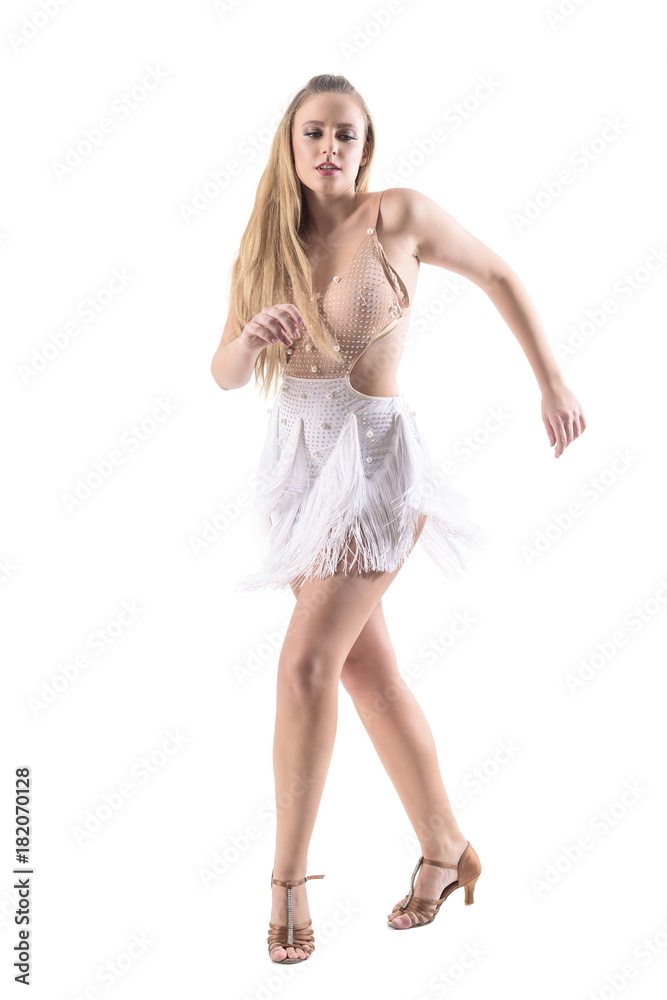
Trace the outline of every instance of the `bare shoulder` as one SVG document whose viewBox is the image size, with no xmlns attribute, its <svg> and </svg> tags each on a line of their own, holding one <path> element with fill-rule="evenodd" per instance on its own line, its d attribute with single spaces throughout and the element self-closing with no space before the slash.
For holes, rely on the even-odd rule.
<svg viewBox="0 0 667 1000">
<path fill-rule="evenodd" d="M 463 226 L 439 203 L 427 195 L 414 188 L 388 188 L 382 195 L 381 212 L 385 228 L 401 236 L 421 262 L 441 267 L 458 273 L 484 288 L 488 287 L 497 277 L 507 272 L 509 266 L 501 257 Z"/>
<path fill-rule="evenodd" d="M 414 212 L 416 203 L 421 196 L 419 192 L 414 189 L 401 187 L 386 188 L 382 193 L 381 204 L 381 213 L 385 230 L 389 235 L 396 236 L 403 234 L 408 226 L 409 220 Z"/>
<path fill-rule="evenodd" d="M 419 213 L 419 202 L 422 197 L 421 193 L 414 189 L 403 187 L 395 187 L 386 189 L 381 193 L 380 216 L 383 233 L 387 241 L 392 241 L 402 246 L 403 250 L 413 256 L 418 257 L 418 226 L 414 225 Z"/>
<path fill-rule="evenodd" d="M 384 230 L 387 236 L 396 238 L 409 245 L 412 253 L 418 256 L 419 243 L 424 231 L 424 222 L 440 208 L 431 198 L 416 189 L 405 187 L 392 187 L 382 192 L 381 215 Z"/>
</svg>

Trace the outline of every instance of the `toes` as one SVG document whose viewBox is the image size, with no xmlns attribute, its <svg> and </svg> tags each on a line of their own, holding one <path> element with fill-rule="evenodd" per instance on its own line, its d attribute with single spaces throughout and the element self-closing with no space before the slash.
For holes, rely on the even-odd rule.
<svg viewBox="0 0 667 1000">
<path fill-rule="evenodd" d="M 301 948 L 296 948 L 292 946 L 285 948 L 281 946 L 278 946 L 270 952 L 270 956 L 273 961 L 279 963 L 285 960 L 286 958 L 293 959 L 297 958 L 303 960 L 310 957 L 310 953 Z"/>
</svg>

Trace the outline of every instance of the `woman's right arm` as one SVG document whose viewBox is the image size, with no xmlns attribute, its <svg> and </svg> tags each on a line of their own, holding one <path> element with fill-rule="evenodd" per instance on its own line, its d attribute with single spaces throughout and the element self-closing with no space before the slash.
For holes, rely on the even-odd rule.
<svg viewBox="0 0 667 1000">
<path fill-rule="evenodd" d="M 211 372 L 214 379 L 221 388 L 226 390 L 241 387 L 249 381 L 252 375 L 257 357 L 267 344 L 282 341 L 289 346 L 296 337 L 300 336 L 299 327 L 306 327 L 302 315 L 294 304 L 286 303 L 265 307 L 248 322 L 239 336 L 235 336 L 233 328 L 233 302 L 231 305 L 220 343 L 211 361 Z"/>
</svg>

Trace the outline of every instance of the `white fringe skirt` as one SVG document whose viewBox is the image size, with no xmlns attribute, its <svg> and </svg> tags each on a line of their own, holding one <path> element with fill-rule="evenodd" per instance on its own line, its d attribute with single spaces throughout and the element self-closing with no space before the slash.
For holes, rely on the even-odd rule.
<svg viewBox="0 0 667 1000">
<path fill-rule="evenodd" d="M 484 547 L 491 535 L 469 517 L 467 497 L 446 483 L 444 475 L 434 465 L 414 418 L 414 411 L 404 394 L 388 397 L 368 396 L 353 389 L 348 376 L 329 379 L 311 379 L 285 375 L 271 410 L 266 440 L 260 460 L 254 502 L 264 528 L 268 547 L 260 566 L 236 581 L 235 591 L 251 591 L 265 588 L 288 589 L 293 582 L 299 589 L 308 578 L 322 579 L 333 574 L 343 558 L 345 573 L 355 565 L 358 572 L 392 571 L 401 566 L 412 549 L 420 515 L 428 515 L 418 542 L 448 578 L 456 578 L 469 568 L 475 550 Z M 350 560 L 350 541 L 354 541 L 354 554 Z"/>
</svg>

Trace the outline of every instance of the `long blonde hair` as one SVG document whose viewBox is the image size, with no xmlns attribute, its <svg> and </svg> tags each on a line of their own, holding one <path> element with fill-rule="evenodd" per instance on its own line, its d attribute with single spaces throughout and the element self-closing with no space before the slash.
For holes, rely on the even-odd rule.
<svg viewBox="0 0 667 1000">
<path fill-rule="evenodd" d="M 359 169 L 355 183 L 355 193 L 367 192 L 375 144 L 375 131 L 367 104 L 345 76 L 323 74 L 311 78 L 294 96 L 283 115 L 272 142 L 267 164 L 259 182 L 253 209 L 231 269 L 230 298 L 234 305 L 234 333 L 238 337 L 247 323 L 264 307 L 292 300 L 304 317 L 313 343 L 336 362 L 340 357 L 335 354 L 321 320 L 305 245 L 300 236 L 307 210 L 301 183 L 296 171 L 292 146 L 292 131 L 295 114 L 305 100 L 313 95 L 332 92 L 350 95 L 358 104 L 365 119 L 365 143 L 368 147 L 367 161 Z M 263 390 L 265 400 L 276 385 L 287 363 L 286 344 L 279 342 L 262 348 L 255 362 L 255 382 Z"/>
</svg>

